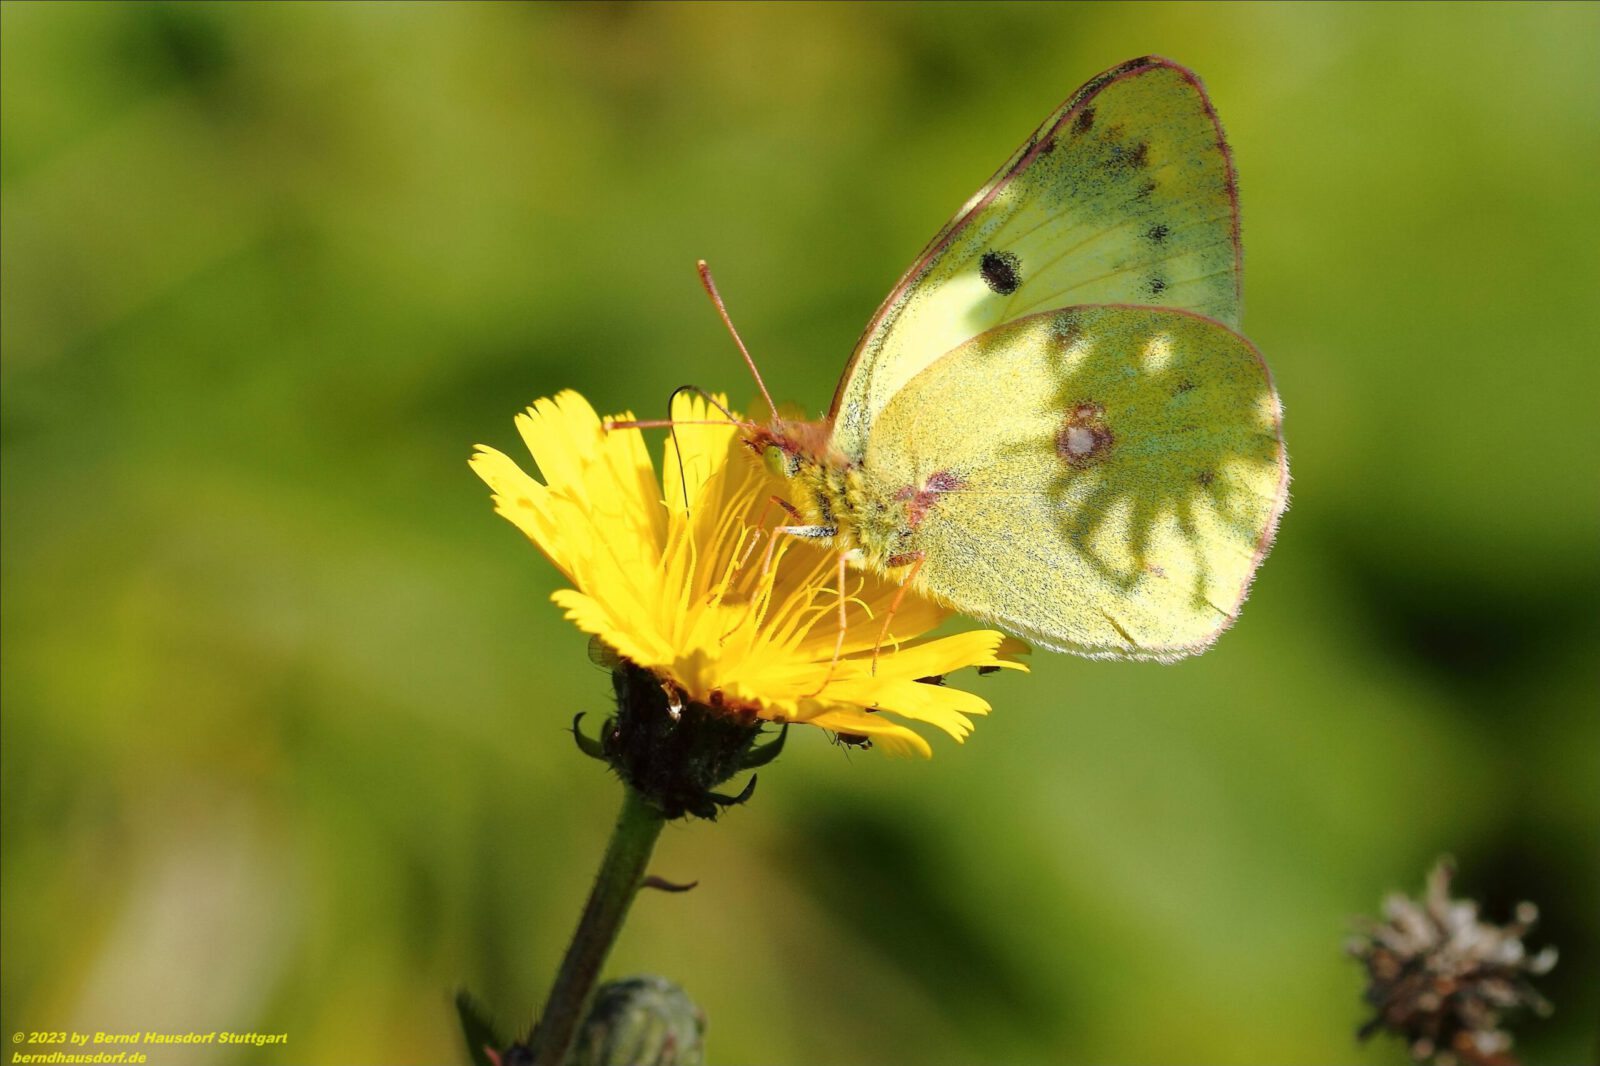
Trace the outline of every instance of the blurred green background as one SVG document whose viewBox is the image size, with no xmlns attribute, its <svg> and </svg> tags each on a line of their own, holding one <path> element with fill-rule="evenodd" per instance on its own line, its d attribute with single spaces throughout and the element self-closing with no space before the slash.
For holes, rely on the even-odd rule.
<svg viewBox="0 0 1600 1066">
<path fill-rule="evenodd" d="M 1340 952 L 1350 922 L 1449 852 L 1493 917 L 1534 898 L 1562 962 L 1543 984 L 1558 1012 L 1518 1036 L 1532 1062 L 1590 1060 L 1600 1008 L 1600 727 L 1595 646 L 1600 633 L 1600 259 L 1600 7 L 1516 5 L 359 6 L 3 5 L 3 1030 L 285 1030 L 291 1042 L 236 1061 L 436 1063 L 461 1058 L 448 996 L 463 981 L 508 1022 L 527 1021 L 566 943 L 620 795 L 562 731 L 576 710 L 604 711 L 610 685 L 547 599 L 557 575 L 502 519 L 464 462 L 475 441 L 516 450 L 511 414 L 536 397 L 575 386 L 603 409 L 658 413 L 681 383 L 755 394 L 692 271 L 704 255 L 778 397 L 823 410 L 860 327 L 924 240 L 1062 98 L 1097 71 L 1147 51 L 1172 55 L 1206 78 L 1243 175 L 1248 334 L 1270 358 L 1286 402 L 1295 500 L 1241 622 L 1208 656 L 1166 668 L 1036 655 L 1034 675 L 975 681 L 997 709 L 962 749 L 940 738 L 931 763 L 844 752 L 809 730 L 723 823 L 671 826 L 653 868 L 696 891 L 642 899 L 609 968 L 681 980 L 707 1011 L 715 1063 L 1403 1062 L 1396 1045 L 1355 1046 L 1361 975 Z M 216 1050 L 154 1061 L 230 1061 Z"/>
</svg>

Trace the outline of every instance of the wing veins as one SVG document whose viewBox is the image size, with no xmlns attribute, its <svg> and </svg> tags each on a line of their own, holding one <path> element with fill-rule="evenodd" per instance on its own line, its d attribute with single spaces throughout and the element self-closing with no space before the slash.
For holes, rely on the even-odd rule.
<svg viewBox="0 0 1600 1066">
<path fill-rule="evenodd" d="M 1031 291 L 1031 287 L 1025 282 L 1008 301 L 1001 313 L 1001 322 L 1012 321 L 1041 306 L 1051 299 L 1079 287 L 1117 276 L 1113 274 L 1084 281 L 1065 289 L 1057 289 L 1018 310 L 1014 305 L 1016 298 Z M 1109 236 L 1121 236 L 1129 229 L 1128 221 L 1117 226 L 1096 230 L 1076 244 L 1060 252 L 1053 258 L 1032 269 L 1032 273 L 1045 274 L 1068 257 L 1074 255 L 1093 243 Z M 1217 216 L 1181 226 L 1173 232 L 1181 233 L 1229 220 L 1232 216 Z M 1175 259 L 1191 253 L 1194 249 L 1182 249 L 1159 258 L 1142 261 L 1142 266 L 1149 267 L 1171 262 Z M 1042 222 L 1026 233 L 1007 243 L 1016 244 L 1026 239 L 1046 224 Z M 1201 281 L 1232 271 L 1221 271 L 1178 282 Z M 1068 216 L 1069 212 L 1063 211 L 1045 220 L 1052 221 Z M 1128 268 L 1120 273 L 1126 273 L 1138 268 Z M 1005 232 L 1004 226 L 996 234 Z"/>
<path fill-rule="evenodd" d="M 1014 317 L 1021 318 L 1043 308 L 1047 309 L 1051 301 L 1075 290 L 1121 276 L 1134 273 L 1151 266 L 1172 261 L 1173 257 L 1151 261 L 1136 268 L 1125 268 L 1113 271 L 1095 278 L 1086 279 L 1072 286 L 1046 294 L 1037 301 L 1022 308 Z M 1204 281 L 1221 276 L 1231 276 L 1233 272 L 1230 268 L 1175 281 L 1173 285 L 1185 285 Z M 1168 306 L 1156 304 L 1151 306 Z"/>
</svg>

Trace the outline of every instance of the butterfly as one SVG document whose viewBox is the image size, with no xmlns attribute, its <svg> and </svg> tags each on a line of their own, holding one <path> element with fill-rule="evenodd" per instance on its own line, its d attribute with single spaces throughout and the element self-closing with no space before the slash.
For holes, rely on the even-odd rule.
<svg viewBox="0 0 1600 1066">
<path fill-rule="evenodd" d="M 1203 650 L 1235 619 L 1286 505 L 1288 478 L 1280 405 L 1268 367 L 1240 330 L 1242 256 L 1237 180 L 1220 122 L 1196 75 L 1167 59 L 1144 56 L 1092 78 L 1055 112 L 933 238 L 880 306 L 858 343 L 823 422 L 776 421 L 746 439 L 788 483 L 794 523 L 785 532 L 831 544 L 858 566 L 898 576 L 909 588 L 1042 646 L 1092 657 L 1171 660 Z"/>
</svg>

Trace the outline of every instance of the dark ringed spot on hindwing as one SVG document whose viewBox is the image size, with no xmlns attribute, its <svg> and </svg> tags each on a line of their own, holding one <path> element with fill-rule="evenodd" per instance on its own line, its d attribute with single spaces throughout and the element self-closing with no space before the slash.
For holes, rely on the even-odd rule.
<svg viewBox="0 0 1600 1066">
<path fill-rule="evenodd" d="M 1091 107 L 1084 107 L 1078 114 L 1073 124 L 1072 131 L 1074 135 L 1081 135 L 1089 131 L 1093 126 L 1095 119 L 1095 110 Z"/>
<path fill-rule="evenodd" d="M 1088 399 L 1075 402 L 1069 409 L 1056 434 L 1055 444 L 1058 455 L 1070 468 L 1083 469 L 1105 459 L 1115 443 L 1115 435 L 1105 419 L 1105 410 L 1100 404 Z"/>
<path fill-rule="evenodd" d="M 1210 470 L 1204 470 L 1198 474 L 1196 480 L 1202 486 L 1208 486 L 1212 484 L 1215 478 L 1215 473 Z"/>
<path fill-rule="evenodd" d="M 983 279 L 990 289 L 998 295 L 1009 295 L 1015 292 L 1021 284 L 1020 260 L 1015 253 L 991 250 L 984 253 L 980 262 L 980 272 Z"/>
<path fill-rule="evenodd" d="M 1168 286 L 1166 282 L 1162 277 L 1154 276 L 1147 281 L 1147 290 L 1152 297 L 1160 295 Z"/>
<path fill-rule="evenodd" d="M 1171 233 L 1170 228 L 1164 224 L 1156 224 L 1146 231 L 1146 237 L 1153 242 L 1160 243 Z"/>
</svg>

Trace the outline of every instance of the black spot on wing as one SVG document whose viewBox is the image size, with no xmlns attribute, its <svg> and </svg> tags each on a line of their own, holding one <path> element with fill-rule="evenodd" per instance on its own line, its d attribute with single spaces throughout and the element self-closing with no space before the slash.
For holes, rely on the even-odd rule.
<svg viewBox="0 0 1600 1066">
<path fill-rule="evenodd" d="M 1091 130 L 1095 121 L 1095 109 L 1091 107 L 1084 107 L 1078 114 L 1072 125 L 1073 136 L 1079 136 Z"/>
<path fill-rule="evenodd" d="M 998 295 L 1009 295 L 1015 292 L 1021 284 L 1020 260 L 1015 253 L 991 250 L 984 253 L 980 262 L 980 272 L 983 279 L 990 289 Z"/>
<path fill-rule="evenodd" d="M 1146 289 L 1150 296 L 1155 297 L 1160 295 L 1168 286 L 1166 280 L 1158 276 L 1153 276 L 1146 282 Z"/>
<path fill-rule="evenodd" d="M 1147 180 L 1140 188 L 1133 198 L 1137 201 L 1144 201 L 1148 200 L 1158 187 L 1157 183 L 1152 180 Z"/>
<path fill-rule="evenodd" d="M 1155 243 L 1162 243 L 1170 233 L 1170 228 L 1164 224 L 1156 224 L 1148 229 L 1145 234 L 1148 239 Z"/>
</svg>

